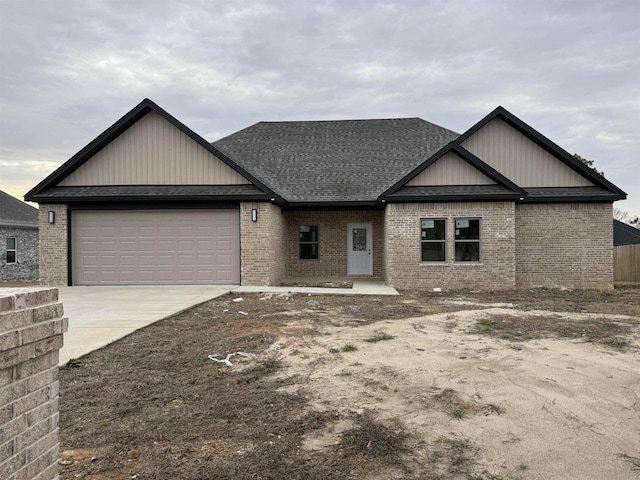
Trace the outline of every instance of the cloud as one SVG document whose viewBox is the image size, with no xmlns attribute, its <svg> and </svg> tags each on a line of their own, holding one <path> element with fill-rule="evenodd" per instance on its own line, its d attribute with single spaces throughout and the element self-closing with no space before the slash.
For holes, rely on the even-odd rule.
<svg viewBox="0 0 640 480">
<path fill-rule="evenodd" d="M 640 146 L 639 35 L 636 25 L 640 7 L 636 1 L 512 1 L 442 0 L 293 2 L 283 0 L 231 2 L 203 0 L 74 1 L 68 0 L 23 2 L 0 0 L 0 148 L 12 151 L 11 161 L 28 162 L 35 153 L 52 167 L 66 160 L 141 100 L 149 97 L 211 141 L 262 120 L 326 119 L 418 116 L 462 132 L 500 104 L 570 151 L 595 159 L 599 169 L 632 195 L 628 204 L 640 214 L 640 187 L 628 175 Z M 43 178 L 25 162 L 24 173 L 34 186 Z M 15 169 L 0 165 L 1 184 L 16 175 Z"/>
</svg>

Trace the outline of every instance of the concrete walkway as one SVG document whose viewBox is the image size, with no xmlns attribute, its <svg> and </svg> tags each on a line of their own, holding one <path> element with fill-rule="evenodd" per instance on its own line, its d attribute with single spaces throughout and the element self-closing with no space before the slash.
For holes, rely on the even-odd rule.
<svg viewBox="0 0 640 480">
<path fill-rule="evenodd" d="M 64 316 L 69 318 L 69 330 L 64 336 L 64 345 L 60 352 L 60 365 L 65 364 L 69 359 L 83 356 L 152 323 L 196 305 L 228 293 L 236 285 L 220 286 L 155 286 L 123 286 L 59 287 L 59 298 L 64 308 Z"/>
<path fill-rule="evenodd" d="M 353 288 L 330 288 L 308 287 L 276 286 L 241 286 L 234 289 L 232 293 L 264 293 L 268 292 L 277 293 L 285 293 L 289 292 L 294 293 L 319 294 L 362 295 L 400 295 L 394 288 L 389 286 L 378 280 L 362 279 L 352 279 Z"/>
</svg>

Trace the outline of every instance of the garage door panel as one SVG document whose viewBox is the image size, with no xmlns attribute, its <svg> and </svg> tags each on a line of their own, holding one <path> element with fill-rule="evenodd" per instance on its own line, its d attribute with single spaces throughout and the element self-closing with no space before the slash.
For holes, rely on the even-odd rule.
<svg viewBox="0 0 640 480">
<path fill-rule="evenodd" d="M 108 284 L 218 284 L 240 283 L 239 229 L 239 215 L 237 210 L 147 210 L 143 211 L 77 211 L 72 213 L 72 253 L 73 283 L 77 285 Z"/>
</svg>

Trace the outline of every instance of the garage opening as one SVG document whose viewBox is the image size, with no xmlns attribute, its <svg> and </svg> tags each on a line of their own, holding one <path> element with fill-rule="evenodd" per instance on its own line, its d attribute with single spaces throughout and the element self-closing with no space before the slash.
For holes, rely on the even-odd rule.
<svg viewBox="0 0 640 480">
<path fill-rule="evenodd" d="M 72 213 L 71 229 L 72 281 L 74 285 L 179 284 L 240 284 L 240 272 L 239 210 L 193 210 L 183 209 L 179 210 L 79 210 Z"/>
</svg>

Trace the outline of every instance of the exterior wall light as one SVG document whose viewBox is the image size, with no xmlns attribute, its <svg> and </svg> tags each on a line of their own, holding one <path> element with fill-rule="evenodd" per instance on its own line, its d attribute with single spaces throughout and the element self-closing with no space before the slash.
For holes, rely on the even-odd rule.
<svg viewBox="0 0 640 480">
<path fill-rule="evenodd" d="M 53 224 L 55 223 L 55 211 L 48 211 L 48 223 Z"/>
<path fill-rule="evenodd" d="M 258 218 L 258 213 L 257 209 L 252 209 L 251 214 L 251 218 L 252 222 L 257 222 Z"/>
</svg>

